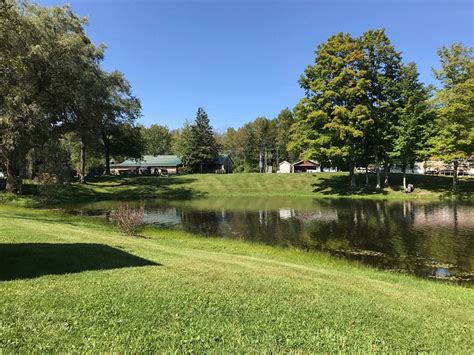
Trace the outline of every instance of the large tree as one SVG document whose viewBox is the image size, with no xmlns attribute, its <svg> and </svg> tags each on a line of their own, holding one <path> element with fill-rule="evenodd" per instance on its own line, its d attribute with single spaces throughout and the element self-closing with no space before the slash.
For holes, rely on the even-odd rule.
<svg viewBox="0 0 474 355">
<path fill-rule="evenodd" d="M 44 142 L 52 130 L 57 129 L 68 117 L 70 105 L 75 101 L 69 91 L 77 85 L 84 67 L 97 60 L 102 54 L 102 47 L 96 48 L 85 34 L 83 27 L 86 21 L 73 14 L 67 6 L 63 7 L 45 8 L 27 3 L 7 0 L 2 2 L 0 9 L 0 69 L 0 158 L 5 162 L 8 177 L 6 189 L 11 192 L 19 192 L 21 188 L 20 168 L 25 164 L 26 155 L 31 148 Z"/>
<path fill-rule="evenodd" d="M 395 135 L 392 144 L 393 148 L 389 153 L 390 158 L 398 161 L 401 165 L 403 176 L 403 187 L 406 188 L 406 169 L 413 166 L 418 159 L 425 158 L 423 153 L 428 137 L 428 127 L 431 123 L 432 115 L 429 102 L 430 90 L 421 83 L 418 78 L 419 75 L 415 63 L 410 63 L 403 67 L 400 85 L 400 99 L 397 114 L 399 118 L 398 123 L 395 128 Z"/>
<path fill-rule="evenodd" d="M 443 83 L 443 88 L 439 90 L 435 98 L 435 103 L 437 107 L 435 126 L 435 132 L 429 141 L 431 156 L 453 164 L 454 169 L 453 180 L 453 190 L 457 189 L 457 178 L 459 161 L 471 157 L 474 152 L 474 68 L 473 49 L 464 47 L 458 42 L 449 47 L 442 47 L 438 52 L 441 63 L 441 68 L 434 71 L 435 77 Z"/>
<path fill-rule="evenodd" d="M 367 85 L 365 95 L 367 99 L 367 104 L 372 122 L 370 129 L 367 133 L 375 160 L 377 179 L 377 188 L 381 188 L 380 173 L 380 166 L 383 162 L 385 174 L 385 185 L 388 185 L 388 174 L 390 163 L 390 153 L 393 149 L 393 144 L 396 133 L 398 117 L 397 112 L 399 105 L 400 88 L 399 86 L 402 67 L 401 58 L 401 54 L 396 51 L 383 29 L 366 31 L 361 37 L 360 41 L 363 52 L 362 69 L 364 71 Z"/>
<path fill-rule="evenodd" d="M 104 92 L 102 96 L 103 100 L 99 105 L 99 123 L 100 131 L 103 147 L 105 166 L 105 174 L 110 176 L 110 159 L 111 155 L 124 155 L 129 157 L 140 158 L 143 151 L 143 145 L 139 142 L 137 132 L 134 128 L 136 120 L 140 117 L 141 107 L 139 99 L 131 94 L 131 86 L 122 73 L 117 70 L 109 74 L 103 71 L 101 81 Z M 130 137 L 125 136 L 130 133 Z"/>
<path fill-rule="evenodd" d="M 356 187 L 354 171 L 356 163 L 362 152 L 361 147 L 364 135 L 373 122 L 369 115 L 366 97 L 367 87 L 366 72 L 362 69 L 364 54 L 360 41 L 347 34 L 340 33 L 331 37 L 317 48 L 316 53 L 315 64 L 307 68 L 304 74 L 300 79 L 300 85 L 305 90 L 306 96 L 298 104 L 295 110 L 296 116 L 296 122 L 292 128 L 292 141 L 289 145 L 289 149 L 302 151 L 302 158 L 314 158 L 324 161 L 332 160 L 346 163 L 349 167 L 351 189 Z"/>
<path fill-rule="evenodd" d="M 216 156 L 218 152 L 216 140 L 215 141 L 213 130 L 206 112 L 200 107 L 197 111 L 196 118 L 194 122 L 191 126 L 190 144 L 186 159 L 188 164 L 196 169 L 198 168 L 200 172 L 203 172 L 203 167 L 209 164 Z"/>
</svg>

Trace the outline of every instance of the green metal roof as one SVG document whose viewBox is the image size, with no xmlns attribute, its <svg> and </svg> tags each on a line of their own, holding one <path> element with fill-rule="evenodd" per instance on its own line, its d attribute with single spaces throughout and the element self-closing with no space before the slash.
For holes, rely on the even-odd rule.
<svg viewBox="0 0 474 355">
<path fill-rule="evenodd" d="M 129 159 L 119 164 L 111 164 L 111 168 L 126 167 L 175 167 L 181 165 L 182 163 L 179 157 L 175 155 L 160 155 L 156 156 L 148 155 L 144 155 L 142 160 L 137 160 Z"/>
</svg>

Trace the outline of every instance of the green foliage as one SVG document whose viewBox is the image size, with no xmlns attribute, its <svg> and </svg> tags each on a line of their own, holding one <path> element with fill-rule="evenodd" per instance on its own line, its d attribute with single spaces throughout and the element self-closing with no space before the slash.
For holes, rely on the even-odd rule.
<svg viewBox="0 0 474 355">
<path fill-rule="evenodd" d="M 442 68 L 439 70 L 435 71 L 437 78 L 443 82 L 444 86 L 437 94 L 435 98 L 435 103 L 437 107 L 435 126 L 435 133 L 429 141 L 431 148 L 430 152 L 433 157 L 450 162 L 468 158 L 474 153 L 474 68 L 473 49 L 464 48 L 459 44 L 454 44 L 449 48 L 443 47 L 439 52 Z"/>
<path fill-rule="evenodd" d="M 190 162 L 189 163 L 188 157 L 192 149 L 191 144 L 191 125 L 189 121 L 185 121 L 182 129 L 174 133 L 172 144 L 172 149 L 174 153 L 180 157 L 182 161 L 184 166 L 188 166 Z"/>
<path fill-rule="evenodd" d="M 218 154 L 218 149 L 214 134 L 207 115 L 203 108 L 198 108 L 195 121 L 191 126 L 191 131 L 188 149 L 185 160 L 187 165 L 193 166 L 197 170 L 201 172 L 203 171 L 203 167 L 209 164 Z"/>
<path fill-rule="evenodd" d="M 151 155 L 155 155 L 171 154 L 172 146 L 171 147 L 172 138 L 171 134 L 169 130 L 166 126 L 161 126 L 153 123 L 150 127 L 146 128 L 142 128 L 142 133 L 143 139 L 145 143 L 145 154 Z"/>
<path fill-rule="evenodd" d="M 390 158 L 394 159 L 401 163 L 403 169 L 410 167 L 417 161 L 421 160 L 425 157 L 424 152 L 429 135 L 429 128 L 432 122 L 433 117 L 433 113 L 430 109 L 429 96 L 429 91 L 418 79 L 419 75 L 415 63 L 410 63 L 403 67 L 400 84 L 400 99 L 397 111 L 398 123 L 395 127 L 395 134 L 393 144 L 393 150 L 389 152 Z"/>
</svg>

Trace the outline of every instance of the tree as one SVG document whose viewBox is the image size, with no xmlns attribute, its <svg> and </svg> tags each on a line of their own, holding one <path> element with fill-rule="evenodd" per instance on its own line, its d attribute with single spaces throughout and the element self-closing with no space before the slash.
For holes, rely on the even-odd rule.
<svg viewBox="0 0 474 355">
<path fill-rule="evenodd" d="M 110 74 L 102 72 L 102 78 L 100 78 L 104 92 L 102 96 L 103 100 L 100 104 L 99 111 L 100 119 L 99 123 L 103 147 L 105 166 L 105 174 L 110 176 L 110 158 L 111 154 L 118 154 L 138 158 L 140 157 L 143 151 L 143 145 L 139 142 L 137 134 L 133 126 L 140 115 L 141 107 L 139 99 L 132 95 L 130 83 L 126 80 L 123 74 L 118 71 L 115 71 Z M 126 133 L 130 134 L 130 138 L 125 136 Z"/>
<path fill-rule="evenodd" d="M 69 108 L 73 101 L 70 91 L 75 87 L 81 77 L 83 67 L 97 61 L 102 56 L 103 48 L 94 46 L 85 34 L 83 27 L 86 21 L 73 14 L 67 6 L 62 7 L 46 8 L 26 3 L 6 0 L 0 7 L 0 76 L 0 157 L 5 163 L 8 176 L 6 190 L 17 193 L 21 191 L 21 179 L 19 175 L 20 168 L 25 165 L 26 155 L 31 148 L 41 144 L 48 139 L 51 131 L 60 128 L 69 115 Z"/>
<path fill-rule="evenodd" d="M 400 161 L 403 175 L 403 188 L 406 189 L 406 171 L 407 167 L 413 166 L 417 159 L 421 158 L 427 139 L 428 126 L 431 122 L 431 114 L 429 104 L 429 89 L 425 88 L 418 78 L 419 75 L 415 63 L 410 63 L 403 67 L 402 71 L 400 87 L 400 100 L 397 114 L 399 118 L 397 126 L 395 128 L 396 132 L 393 144 L 393 150 L 389 153 L 391 158 Z"/>
<path fill-rule="evenodd" d="M 369 130 L 366 134 L 373 150 L 373 155 L 375 159 L 377 179 L 377 188 L 381 188 L 380 173 L 380 162 L 383 162 L 385 174 L 385 185 L 388 185 L 388 175 L 390 163 L 390 150 L 392 152 L 398 117 L 397 113 L 400 91 L 399 84 L 402 66 L 400 53 L 396 51 L 383 29 L 366 31 L 360 38 L 363 53 L 362 70 L 365 72 L 367 105 L 372 123 Z"/>
<path fill-rule="evenodd" d="M 294 121 L 293 113 L 287 108 L 281 110 L 277 117 L 273 120 L 275 127 L 275 132 L 276 138 L 275 142 L 276 156 L 276 163 L 277 167 L 281 160 L 293 160 L 297 158 L 288 151 L 288 147 L 291 138 L 290 129 Z"/>
<path fill-rule="evenodd" d="M 292 142 L 289 146 L 290 151 L 300 150 L 303 158 L 316 158 L 322 161 L 330 160 L 344 162 L 349 165 L 351 188 L 356 188 L 354 170 L 357 159 L 362 154 L 361 147 L 364 135 L 373 122 L 369 115 L 369 109 L 366 104 L 366 94 L 368 82 L 365 77 L 366 73 L 362 68 L 364 54 L 359 40 L 353 38 L 348 34 L 340 33 L 331 37 L 316 49 L 315 64 L 308 67 L 299 82 L 307 95 L 298 104 L 295 110 L 296 121 L 291 130 L 292 134 Z"/>
<path fill-rule="evenodd" d="M 173 138 L 172 147 L 173 152 L 180 158 L 184 166 L 188 166 L 190 162 L 189 162 L 188 158 L 191 153 L 192 148 L 191 143 L 191 125 L 187 119 L 184 123 L 183 128 L 174 134 Z"/>
<path fill-rule="evenodd" d="M 152 124 L 151 126 L 142 130 L 143 138 L 145 142 L 145 153 L 151 155 L 155 155 L 170 154 L 172 149 L 171 144 L 172 139 L 171 134 L 169 130 L 166 126 L 161 126 L 156 124 Z"/>
<path fill-rule="evenodd" d="M 187 153 L 186 159 L 188 164 L 195 167 L 199 167 L 199 171 L 203 173 L 203 167 L 211 162 L 216 156 L 218 152 L 217 145 L 214 136 L 213 130 L 211 126 L 206 112 L 200 107 L 197 111 L 195 122 L 191 126 L 190 144 L 189 147 L 190 149 Z"/>
<path fill-rule="evenodd" d="M 436 78 L 442 82 L 443 88 L 437 92 L 435 99 L 436 107 L 435 134 L 429 139 L 428 143 L 430 147 L 429 151 L 431 156 L 453 164 L 454 169 L 453 180 L 453 190 L 457 189 L 457 178 L 459 161 L 471 157 L 474 151 L 474 70 L 473 49 L 464 47 L 458 42 L 449 47 L 442 47 L 438 52 L 441 63 L 441 68 L 434 71 Z"/>
</svg>

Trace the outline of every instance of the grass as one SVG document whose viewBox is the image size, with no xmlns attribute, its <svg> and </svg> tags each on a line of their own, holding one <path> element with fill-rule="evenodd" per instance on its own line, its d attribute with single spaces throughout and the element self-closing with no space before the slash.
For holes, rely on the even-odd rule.
<svg viewBox="0 0 474 355">
<path fill-rule="evenodd" d="M 314 197 L 384 199 L 402 200 L 427 199 L 472 199 L 474 190 L 474 178 L 460 178 L 458 193 L 452 195 L 451 190 L 452 179 L 448 177 L 416 175 L 408 175 L 408 182 L 414 184 L 415 192 L 408 195 L 401 190 L 402 178 L 400 174 L 392 174 L 390 180 L 393 188 L 386 188 L 381 191 L 375 190 L 375 176 L 371 175 L 370 188 L 365 188 L 365 176 L 357 175 L 359 189 L 352 191 L 349 187 L 349 178 L 347 173 L 320 173 L 318 174 L 232 174 L 228 175 L 210 174 L 182 175 L 163 178 L 144 176 L 122 177 L 104 177 L 93 180 L 86 185 L 73 184 L 62 186 L 41 186 L 30 184 L 25 185 L 25 195 L 20 197 L 0 192 L 0 202 L 26 206 L 30 206 L 59 203 L 72 203 L 108 200 L 126 200 L 164 197 L 178 199 L 189 199 L 197 197 L 214 196 L 279 196 Z"/>
<path fill-rule="evenodd" d="M 324 255 L 211 238 L 198 238 L 180 231 L 143 230 L 144 238 L 129 237 L 118 233 L 101 221 L 66 215 L 56 212 L 0 206 L 0 292 L 2 299 L 0 310 L 0 352 L 99 352 L 211 352 L 215 353 L 242 352 L 333 352 L 340 351 L 363 352 L 418 352 L 467 353 L 472 352 L 474 319 L 473 289 L 427 281 L 404 275 L 382 272 L 333 259 Z"/>
</svg>

